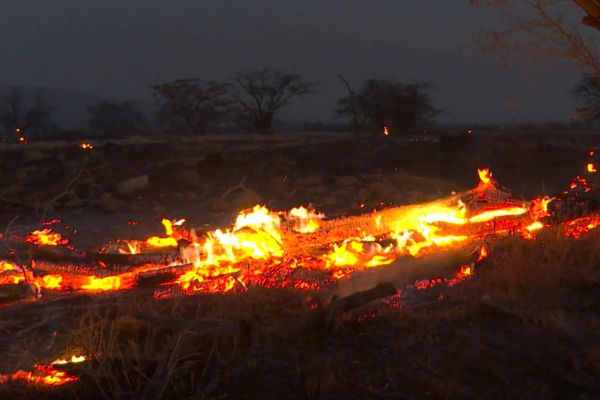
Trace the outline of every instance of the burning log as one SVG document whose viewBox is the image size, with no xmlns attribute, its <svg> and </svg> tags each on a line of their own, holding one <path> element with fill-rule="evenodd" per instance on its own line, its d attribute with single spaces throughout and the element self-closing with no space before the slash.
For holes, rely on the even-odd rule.
<svg viewBox="0 0 600 400">
<path fill-rule="evenodd" d="M 132 267 L 119 265 L 107 267 L 103 267 L 86 263 L 81 260 L 61 261 L 56 262 L 43 260 L 37 260 L 33 259 L 31 264 L 34 271 L 41 271 L 44 273 L 53 273 L 79 275 L 106 277 L 120 273 L 126 272 Z"/>
<path fill-rule="evenodd" d="M 61 262 L 65 262 L 70 261 L 75 259 L 72 254 L 71 250 L 65 247 L 61 246 L 30 246 L 30 254 L 32 259 L 44 260 L 48 261 Z"/>
<path fill-rule="evenodd" d="M 422 222 L 450 229 L 456 234 L 460 233 L 471 236 L 486 233 L 494 233 L 498 230 L 505 230 L 523 225 L 532 220 L 528 212 L 529 206 L 521 198 L 491 179 L 491 174 L 486 170 L 480 170 L 481 183 L 472 190 L 443 199 L 423 204 L 393 207 L 366 214 L 321 221 L 319 229 L 311 233 L 299 234 L 290 229 L 283 229 L 282 240 L 289 256 L 304 255 L 318 255 L 323 247 L 354 237 L 362 237 L 365 233 L 373 237 L 382 237 L 391 233 L 414 229 Z M 435 216 L 430 221 L 428 216 Z"/>
<path fill-rule="evenodd" d="M 161 267 L 141 272 L 136 275 L 136 285 L 141 286 L 157 285 L 171 281 L 176 277 L 194 268 L 191 264 L 182 264 L 180 265 Z"/>
</svg>

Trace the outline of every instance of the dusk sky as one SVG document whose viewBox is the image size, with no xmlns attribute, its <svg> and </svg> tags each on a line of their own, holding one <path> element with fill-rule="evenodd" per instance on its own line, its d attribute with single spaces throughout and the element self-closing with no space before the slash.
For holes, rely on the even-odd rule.
<svg viewBox="0 0 600 400">
<path fill-rule="evenodd" d="M 408 82 L 416 80 L 430 81 L 436 89 L 432 93 L 436 106 L 444 111 L 439 122 L 453 123 L 567 120 L 577 106 L 569 91 L 581 76 L 577 70 L 548 60 L 504 68 L 499 58 L 484 54 L 476 47 L 475 40 L 480 31 L 494 26 L 500 20 L 490 12 L 469 5 L 467 0 L 251 0 L 0 0 L 0 82 L 7 84 L 63 88 L 126 99 L 150 98 L 150 85 L 178 78 L 230 79 L 237 71 L 268 66 L 295 70 L 311 80 L 320 82 L 318 93 L 308 98 L 295 100 L 284 116 L 292 120 L 333 120 L 334 101 L 345 92 L 335 75 L 341 73 L 357 86 L 368 77 L 394 78 Z"/>
</svg>

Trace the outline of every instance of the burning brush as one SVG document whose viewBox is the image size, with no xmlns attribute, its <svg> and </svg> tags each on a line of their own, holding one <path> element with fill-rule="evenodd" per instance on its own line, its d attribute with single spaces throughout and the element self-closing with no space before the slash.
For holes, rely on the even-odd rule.
<svg viewBox="0 0 600 400">
<path fill-rule="evenodd" d="M 470 259 L 451 275 L 444 278 L 419 280 L 402 291 L 402 299 L 458 285 L 475 274 L 478 264 L 489 256 L 494 237 L 514 235 L 533 240 L 537 231 L 549 225 L 561 225 L 567 227 L 565 235 L 576 238 L 600 225 L 597 195 L 585 179 L 577 177 L 568 190 L 555 197 L 542 197 L 526 201 L 499 184 L 488 169 L 480 169 L 478 185 L 469 191 L 428 203 L 388 208 L 361 215 L 330 219 L 310 208 L 299 207 L 286 212 L 274 212 L 262 205 L 240 212 L 230 228 L 216 230 L 199 235 L 194 229 L 185 226 L 186 221 L 163 219 L 164 234 L 150 237 L 143 241 L 121 240 L 112 245 L 86 251 L 77 251 L 59 234 L 46 227 L 31 233 L 23 240 L 31 246 L 31 264 L 23 267 L 12 261 L 0 261 L 0 301 L 7 302 L 28 298 L 45 297 L 74 291 L 96 293 L 131 290 L 137 287 L 150 287 L 155 298 L 160 299 L 179 294 L 220 293 L 245 290 L 250 286 L 293 288 L 297 290 L 320 290 L 349 279 L 357 273 L 387 266 L 398 270 L 406 261 L 463 249 L 475 249 Z M 54 372 L 52 364 L 32 372 L 22 372 L 9 378 L 46 383 L 39 375 L 55 376 L 69 383 L 69 378 Z M 374 293 L 366 292 L 361 298 L 371 299 Z M 385 288 L 385 297 L 395 294 Z M 347 309 L 345 303 L 338 303 L 341 310 Z"/>
</svg>

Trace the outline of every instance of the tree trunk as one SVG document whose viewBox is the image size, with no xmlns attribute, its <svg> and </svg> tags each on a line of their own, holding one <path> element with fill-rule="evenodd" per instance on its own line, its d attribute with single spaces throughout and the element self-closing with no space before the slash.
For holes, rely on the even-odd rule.
<svg viewBox="0 0 600 400">
<path fill-rule="evenodd" d="M 256 133 L 264 135 L 272 134 L 273 112 L 263 112 L 265 113 L 258 114 L 255 118 L 255 129 Z"/>
</svg>

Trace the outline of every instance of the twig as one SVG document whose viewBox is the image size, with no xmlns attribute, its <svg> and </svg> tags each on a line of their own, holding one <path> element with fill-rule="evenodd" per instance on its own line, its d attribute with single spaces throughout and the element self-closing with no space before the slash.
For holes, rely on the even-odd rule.
<svg viewBox="0 0 600 400">
<path fill-rule="evenodd" d="M 221 198 L 223 199 L 224 198 L 229 194 L 234 191 L 238 189 L 242 189 L 248 191 L 250 190 L 244 184 L 246 180 L 246 177 L 243 177 L 243 178 L 238 185 L 232 187 L 226 190 L 226 192 L 222 194 Z"/>
</svg>

